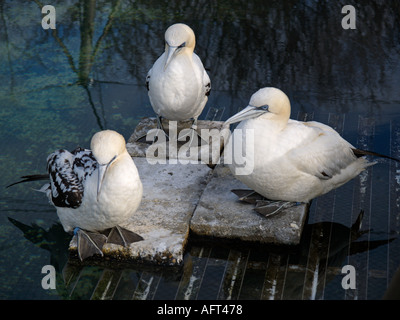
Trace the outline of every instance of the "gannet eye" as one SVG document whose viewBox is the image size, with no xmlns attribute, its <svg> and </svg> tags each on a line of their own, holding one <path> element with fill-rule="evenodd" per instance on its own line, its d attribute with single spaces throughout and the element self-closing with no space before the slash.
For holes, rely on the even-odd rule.
<svg viewBox="0 0 400 320">
<path fill-rule="evenodd" d="M 180 49 L 186 46 L 186 42 L 184 42 L 180 45 L 179 45 L 177 49 Z"/>
<path fill-rule="evenodd" d="M 269 111 L 269 105 L 264 105 L 257 108 L 261 109 L 259 110 Z"/>
</svg>

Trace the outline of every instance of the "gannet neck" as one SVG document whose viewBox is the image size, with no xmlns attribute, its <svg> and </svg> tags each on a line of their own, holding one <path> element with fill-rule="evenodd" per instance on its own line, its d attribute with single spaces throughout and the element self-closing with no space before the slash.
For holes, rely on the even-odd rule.
<svg viewBox="0 0 400 320">
<path fill-rule="evenodd" d="M 105 130 L 99 132 L 94 135 L 91 141 L 91 148 L 94 156 L 98 163 L 98 171 L 97 194 L 97 199 L 99 199 L 100 192 L 107 174 L 115 168 L 114 164 L 118 163 L 121 156 L 126 153 L 126 149 L 125 140 L 122 135 L 114 131 L 110 130 Z"/>
<path fill-rule="evenodd" d="M 108 178 L 113 176 L 112 183 L 116 185 L 120 185 L 121 181 L 120 180 L 125 178 L 126 174 L 125 171 L 127 167 L 131 167 L 132 165 L 132 159 L 126 149 L 124 152 L 114 159 L 107 165 L 100 165 L 99 168 L 100 169 L 105 167 L 105 171 L 102 177 L 103 181 L 100 181 L 100 186 L 104 180 L 110 179 Z M 115 178 L 115 177 L 119 177 L 120 178 Z"/>
</svg>

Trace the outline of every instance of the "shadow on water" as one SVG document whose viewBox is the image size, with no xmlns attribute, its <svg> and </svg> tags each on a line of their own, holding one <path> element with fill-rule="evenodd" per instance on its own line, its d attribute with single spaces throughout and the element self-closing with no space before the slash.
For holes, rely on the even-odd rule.
<svg viewBox="0 0 400 320">
<path fill-rule="evenodd" d="M 0 174 L 3 185 L 11 184 L 18 176 L 44 171 L 47 154 L 61 147 L 71 149 L 77 146 L 87 147 L 92 134 L 100 129 L 115 129 L 128 138 L 141 117 L 153 116 L 144 83 L 147 72 L 164 48 L 163 34 L 170 23 L 181 22 L 189 24 L 196 33 L 196 51 L 209 71 L 212 84 L 211 97 L 200 119 L 205 117 L 212 109 L 223 121 L 245 106 L 252 93 L 262 86 L 276 86 L 286 91 L 292 102 L 292 114 L 314 114 L 317 121 L 325 114 L 343 115 L 343 119 L 373 118 L 377 134 L 384 142 L 368 137 L 372 147 L 387 151 L 398 152 L 397 138 L 400 99 L 398 87 L 400 74 L 400 2 L 394 1 L 372 0 L 354 4 L 357 14 L 357 30 L 344 30 L 341 26 L 341 9 L 348 2 L 272 1 L 231 1 L 91 0 L 51 1 L 57 12 L 57 29 L 44 31 L 40 26 L 42 1 L 15 0 L 0 2 L 0 75 L 0 128 L 1 138 Z M 55 294 L 44 293 L 40 286 L 42 266 L 50 263 L 57 266 L 58 275 L 67 263 L 67 236 L 59 225 L 54 225 L 55 211 L 29 188 L 20 186 L 4 191 L 0 197 L 0 228 L 4 237 L 0 242 L 0 254 L 5 262 L 0 267 L 0 274 L 11 274 L 0 286 L 0 298 L 144 298 L 211 298 L 326 298 L 316 282 L 334 283 L 341 279 L 340 268 L 349 256 L 360 256 L 385 272 L 375 274 L 380 286 L 377 295 L 381 294 L 400 263 L 398 246 L 387 230 L 399 231 L 397 202 L 400 197 L 396 183 L 397 166 L 386 167 L 390 180 L 385 188 L 390 189 L 390 200 L 374 208 L 374 215 L 391 223 L 389 229 L 382 221 L 368 227 L 369 231 L 358 233 L 338 222 L 314 223 L 315 213 L 310 213 L 311 223 L 305 227 L 302 243 L 295 253 L 282 253 L 249 248 L 236 252 L 232 249 L 220 249 L 216 246 L 199 246 L 195 243 L 189 246 L 185 265 L 178 275 L 167 276 L 168 271 L 156 271 L 125 269 L 114 271 L 97 266 L 81 268 L 74 271 L 76 281 L 57 280 L 65 290 Z M 375 168 L 374 196 L 384 199 L 386 191 L 379 189 L 388 179 Z M 343 132 L 354 144 L 358 143 L 356 122 Z M 334 298 L 353 298 L 324 285 Z M 222 290 L 214 286 L 213 270 L 221 277 Z M 353 212 L 351 201 L 343 198 L 343 203 L 351 203 L 342 212 Z M 103 295 L 102 284 L 114 285 Z M 367 208 L 367 223 L 372 221 L 371 208 Z M 387 255 L 383 259 L 378 248 L 387 248 Z M 24 232 L 24 238 L 18 238 L 17 228 Z M 231 279 L 242 276 L 242 284 Z M 387 239 L 374 239 L 381 234 L 385 234 Z M 382 260 L 387 261 L 387 266 L 380 266 Z M 380 199 L 373 198 L 371 206 Z M 317 257 L 323 250 L 325 257 Z"/>
<path fill-rule="evenodd" d="M 365 252 L 387 244 L 397 238 L 368 241 L 358 241 L 372 230 L 362 230 L 362 219 L 365 212 L 361 212 L 351 228 L 335 222 L 319 222 L 305 226 L 300 244 L 294 247 L 237 243 L 232 247 L 232 242 L 216 241 L 195 239 L 188 245 L 183 266 L 173 267 L 143 266 L 120 262 L 91 259 L 81 264 L 76 258 L 69 259 L 67 247 L 72 237 L 64 232 L 61 224 L 56 223 L 47 230 L 35 224 L 27 225 L 9 217 L 10 222 L 22 232 L 25 238 L 36 246 L 50 252 L 50 264 L 55 267 L 57 276 L 57 293 L 65 299 L 195 299 L 199 297 L 221 299 L 310 299 L 323 298 L 323 292 L 318 292 L 317 286 L 325 286 L 342 272 L 342 268 L 348 256 Z M 269 273 L 264 263 L 272 264 L 278 260 L 278 269 L 282 269 L 286 276 L 281 277 L 274 273 Z M 246 262 L 233 268 L 228 265 L 233 262 L 230 256 L 247 256 Z M 247 286 L 260 281 L 264 284 L 262 292 L 253 291 L 249 294 Z M 210 286 L 217 290 L 214 297 L 210 296 L 206 288 Z M 273 291 L 269 286 L 272 282 L 275 287 Z M 254 270 L 261 271 L 261 278 L 259 273 L 254 274 Z M 203 277 L 196 277 L 201 273 Z M 209 271 L 213 268 L 212 275 Z M 286 260 L 286 264 L 280 263 Z M 204 255 L 205 250 L 208 254 Z"/>
</svg>

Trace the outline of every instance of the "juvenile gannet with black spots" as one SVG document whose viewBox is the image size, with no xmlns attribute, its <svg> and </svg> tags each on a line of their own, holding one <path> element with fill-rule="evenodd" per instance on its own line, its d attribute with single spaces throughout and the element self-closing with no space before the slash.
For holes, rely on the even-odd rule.
<svg viewBox="0 0 400 320">
<path fill-rule="evenodd" d="M 368 155 L 379 156 L 399 161 L 390 157 L 378 154 L 374 152 L 359 150 L 346 141 L 332 128 L 326 125 L 315 121 L 303 122 L 290 119 L 291 108 L 289 99 L 286 94 L 277 88 L 267 87 L 259 90 L 253 94 L 247 107 L 230 118 L 225 122 L 229 124 L 240 122 L 236 128 L 240 130 L 242 135 L 254 134 L 254 152 L 246 155 L 246 161 L 251 161 L 254 165 L 254 169 L 250 174 L 240 175 L 236 174 L 238 166 L 234 161 L 229 166 L 235 177 L 256 192 L 269 200 L 283 201 L 270 204 L 271 209 L 269 214 L 276 213 L 281 209 L 300 202 L 306 203 L 315 198 L 341 186 L 355 177 L 368 167 L 377 162 L 370 162 L 363 156 Z M 227 150 L 231 150 L 235 135 L 232 135 L 228 142 Z M 243 196 L 246 192 L 235 192 Z M 246 141 L 245 137 L 242 141 Z"/>
<path fill-rule="evenodd" d="M 211 87 L 210 79 L 199 57 L 194 53 L 195 43 L 195 35 L 192 29 L 188 26 L 179 22 L 169 27 L 165 33 L 165 51 L 156 61 L 148 73 L 146 79 L 146 84 L 151 105 L 157 115 L 158 125 L 162 129 L 161 117 L 169 120 L 180 121 L 194 119 L 192 128 L 196 130 L 197 120 L 207 102 Z"/>
<path fill-rule="evenodd" d="M 96 133 L 91 140 L 91 150 L 78 148 L 71 152 L 63 149 L 56 151 L 48 156 L 47 161 L 48 175 L 41 175 L 25 176 L 23 182 L 38 180 L 49 179 L 50 183 L 45 184 L 39 191 L 45 192 L 50 202 L 56 207 L 58 216 L 66 232 L 73 232 L 77 235 L 78 247 L 78 253 L 81 260 L 94 254 L 103 255 L 102 247 L 105 242 L 112 242 L 126 246 L 133 242 L 143 240 L 140 236 L 119 226 L 128 220 L 136 211 L 141 203 L 143 188 L 137 169 L 131 157 L 127 151 L 124 137 L 115 131 L 105 130 Z"/>
</svg>

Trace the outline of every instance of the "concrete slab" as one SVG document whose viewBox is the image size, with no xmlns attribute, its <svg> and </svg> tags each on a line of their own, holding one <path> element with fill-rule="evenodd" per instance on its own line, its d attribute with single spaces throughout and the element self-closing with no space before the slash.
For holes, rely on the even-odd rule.
<svg viewBox="0 0 400 320">
<path fill-rule="evenodd" d="M 126 224 L 122 226 L 142 236 L 144 240 L 133 244 L 128 248 L 113 244 L 104 244 L 103 251 L 106 258 L 113 258 L 124 261 L 131 260 L 136 262 L 160 265 L 180 265 L 183 261 L 183 252 L 188 239 L 189 231 L 189 222 L 212 171 L 207 165 L 189 164 L 185 165 L 179 164 L 150 165 L 144 157 L 133 157 L 134 161 L 138 169 L 143 185 L 143 199 L 137 212 Z M 70 250 L 76 250 L 76 242 L 75 237 L 70 245 Z"/>
<path fill-rule="evenodd" d="M 151 129 L 156 129 L 156 118 L 146 118 L 141 121 L 127 143 L 127 148 L 138 169 L 144 189 L 142 202 L 136 214 L 122 226 L 142 236 L 145 240 L 131 244 L 128 249 L 111 243 L 103 246 L 104 260 L 115 259 L 125 262 L 133 261 L 146 264 L 177 266 L 183 264 L 183 256 L 190 230 L 197 235 L 265 243 L 298 244 L 306 217 L 308 206 L 303 205 L 288 209 L 275 216 L 265 218 L 256 213 L 253 205 L 239 202 L 237 196 L 230 191 L 233 189 L 247 189 L 247 187 L 233 177 L 228 167 L 218 164 L 223 147 L 224 139 L 229 133 L 229 128 L 219 121 L 198 121 L 198 131 L 212 146 L 202 143 L 199 148 L 189 146 L 191 157 L 181 150 L 188 142 L 173 143 L 180 131 L 193 125 L 191 121 L 176 123 L 163 122 L 165 130 L 169 133 L 171 141 L 160 140 L 153 144 L 137 139 L 145 135 Z M 70 249 L 76 251 L 76 237 L 71 240 Z M 216 130 L 209 138 L 202 130 L 208 132 L 212 129 Z M 222 137 L 216 132 L 222 132 Z"/>
<path fill-rule="evenodd" d="M 309 205 L 304 204 L 287 209 L 276 215 L 266 218 L 253 211 L 255 205 L 239 202 L 237 196 L 230 191 L 233 189 L 247 189 L 249 188 L 234 177 L 227 166 L 220 164 L 215 168 L 211 179 L 204 191 L 202 195 L 192 218 L 190 226 L 191 231 L 196 235 L 228 239 L 239 239 L 245 241 L 276 244 L 295 245 L 299 243 L 304 224 L 307 216 Z"/>
<path fill-rule="evenodd" d="M 209 154 L 210 148 L 205 142 L 201 149 L 191 147 L 192 161 L 188 161 L 187 155 L 178 152 L 186 142 L 173 143 L 173 130 L 176 135 L 182 130 L 191 126 L 191 121 L 175 123 L 176 127 L 169 131 L 170 125 L 164 121 L 163 125 L 167 132 L 171 132 L 171 141 L 158 141 L 154 144 L 136 141 L 138 137 L 145 136 L 150 129 L 155 129 L 157 124 L 155 118 L 146 118 L 141 121 L 127 143 L 127 148 L 137 167 L 143 186 L 143 199 L 137 212 L 126 224 L 121 226 L 133 231 L 142 236 L 145 240 L 131 244 L 130 248 L 126 248 L 113 244 L 106 244 L 103 248 L 105 259 L 114 258 L 125 262 L 130 260 L 148 264 L 179 266 L 183 261 L 183 254 L 189 233 L 189 224 L 195 208 L 206 185 L 211 176 L 213 163 L 217 163 L 223 146 L 223 140 L 213 141 L 213 149 Z M 220 131 L 223 126 L 223 122 L 213 121 L 198 121 L 198 130 L 201 134 L 203 129 L 216 129 Z M 76 251 L 76 240 L 74 236 L 69 247 L 71 251 Z M 158 151 L 155 158 L 147 151 L 152 148 L 157 148 Z"/>
<path fill-rule="evenodd" d="M 130 249 L 129 256 L 135 259 L 140 259 L 159 264 L 166 264 L 171 265 L 183 263 L 183 252 L 188 239 L 190 219 L 212 172 L 208 166 L 196 164 L 165 164 L 149 165 L 146 158 L 134 158 L 137 167 L 142 180 L 144 192 L 140 208 L 125 227 L 141 235 L 145 240 L 132 244 Z"/>
</svg>

